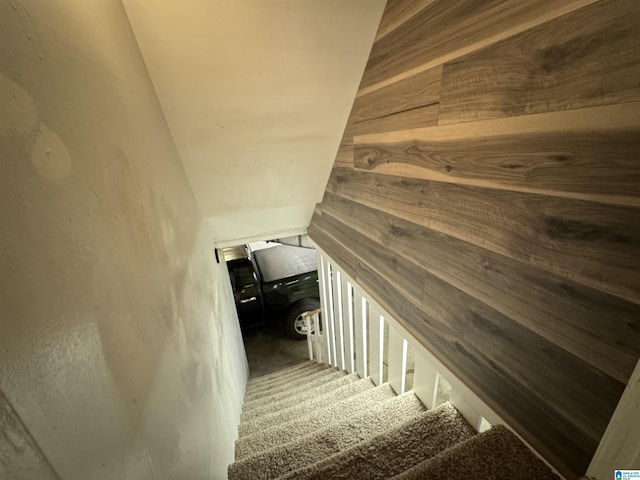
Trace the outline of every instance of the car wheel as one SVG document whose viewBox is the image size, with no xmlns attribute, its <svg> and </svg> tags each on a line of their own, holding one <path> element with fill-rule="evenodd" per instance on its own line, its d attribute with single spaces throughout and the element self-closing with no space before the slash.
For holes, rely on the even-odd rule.
<svg viewBox="0 0 640 480">
<path fill-rule="evenodd" d="M 285 323 L 284 325 L 286 334 L 291 338 L 299 340 L 303 340 L 307 338 L 307 326 L 303 316 L 306 313 L 320 308 L 320 302 L 316 299 L 309 298 L 296 303 L 290 307 L 285 316 Z"/>
</svg>

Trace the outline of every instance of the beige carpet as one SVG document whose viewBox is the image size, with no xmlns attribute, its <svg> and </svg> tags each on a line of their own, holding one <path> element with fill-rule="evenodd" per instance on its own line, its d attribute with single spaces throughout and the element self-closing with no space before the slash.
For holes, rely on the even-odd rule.
<svg viewBox="0 0 640 480">
<path fill-rule="evenodd" d="M 270 384 L 280 382 L 284 380 L 289 376 L 302 374 L 306 370 L 312 370 L 316 371 L 325 368 L 330 368 L 326 365 L 322 365 L 311 361 L 304 361 L 278 371 L 265 374 L 261 376 L 250 378 L 247 384 L 247 393 L 250 393 L 254 389 L 261 388 Z"/>
<path fill-rule="evenodd" d="M 479 435 L 441 453 L 437 456 L 418 465 L 393 478 L 399 480 L 442 479 L 529 480 L 560 480 L 557 476 L 520 441 L 516 436 L 503 426 L 497 425 Z"/>
<path fill-rule="evenodd" d="M 376 387 L 370 380 L 306 362 L 251 380 L 248 386 L 246 407 L 239 430 L 240 437 L 236 442 L 236 462 L 229 467 L 229 480 L 303 480 L 346 479 L 363 480 L 393 478 L 401 480 L 432 479 L 444 480 L 491 479 L 519 480 L 530 479 L 550 480 L 559 478 L 505 427 L 498 426 L 478 435 L 452 405 L 445 403 L 428 412 L 412 392 L 397 396 L 388 384 Z"/>
<path fill-rule="evenodd" d="M 374 388 L 374 384 L 368 379 L 364 381 L 369 383 L 370 387 L 362 392 L 356 393 L 344 400 L 309 407 L 308 411 L 287 421 L 252 435 L 241 437 L 236 443 L 236 461 L 255 453 L 290 441 L 324 427 L 331 423 L 345 420 L 363 405 L 374 405 L 394 397 L 395 394 L 390 386 L 386 385 L 379 388 Z M 359 386 L 355 382 L 349 385 L 356 390 Z"/>
<path fill-rule="evenodd" d="M 336 380 L 330 382 L 324 386 L 310 392 L 308 391 L 303 392 L 304 394 L 273 405 L 266 413 L 241 423 L 238 430 L 240 438 L 277 425 L 296 417 L 307 413 L 311 411 L 306 402 L 313 400 L 327 404 L 348 398 L 354 394 L 370 388 L 370 380 L 366 379 L 361 379 L 356 375 L 348 375 Z M 354 382 L 358 385 L 349 385 Z"/>
<path fill-rule="evenodd" d="M 328 370 L 315 373 L 309 376 L 308 383 L 301 383 L 292 382 L 289 387 L 281 387 L 274 391 L 265 392 L 263 395 L 255 394 L 250 399 L 246 399 L 243 408 L 243 420 L 255 410 L 263 409 L 267 404 L 271 404 L 282 400 L 286 401 L 305 391 L 311 390 L 317 387 L 323 387 L 329 382 L 340 378 L 346 376 L 346 372 Z"/>
<path fill-rule="evenodd" d="M 475 432 L 452 405 L 445 403 L 434 409 L 405 421 L 393 419 L 396 425 L 383 434 L 379 434 L 313 464 L 282 477 L 282 480 L 364 479 L 371 480 L 389 478 L 471 437 Z"/>
<path fill-rule="evenodd" d="M 337 372 L 333 369 L 327 368 L 314 370 L 307 369 L 290 374 L 279 382 L 273 382 L 260 388 L 256 388 L 246 393 L 244 407 L 250 406 L 251 402 L 258 399 L 264 401 L 265 397 L 275 395 L 294 388 L 305 387 L 309 388 L 312 383 L 316 380 L 322 379 L 328 375 L 345 372 Z"/>
<path fill-rule="evenodd" d="M 342 450 L 394 428 L 397 422 L 414 421 L 424 412 L 424 407 L 413 393 L 389 399 L 377 405 L 367 408 L 343 421 L 332 423 L 323 428 L 287 443 L 250 456 L 234 463 L 229 470 L 229 480 L 242 479 L 260 480 L 273 479 L 321 459 L 338 453 Z"/>
</svg>

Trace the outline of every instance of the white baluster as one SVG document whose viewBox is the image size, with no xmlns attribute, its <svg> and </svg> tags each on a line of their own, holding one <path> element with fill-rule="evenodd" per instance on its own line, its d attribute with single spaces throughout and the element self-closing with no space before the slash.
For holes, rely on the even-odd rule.
<svg viewBox="0 0 640 480">
<path fill-rule="evenodd" d="M 363 378 L 367 377 L 366 342 L 366 324 L 366 305 L 365 300 L 359 290 L 354 288 L 353 297 L 354 317 L 354 338 L 355 358 L 356 372 Z"/>
<path fill-rule="evenodd" d="M 310 315 L 306 314 L 305 321 L 307 332 L 307 344 L 308 348 L 309 358 L 312 362 L 314 359 L 313 342 L 315 336 L 313 332 L 312 334 L 313 328 L 313 318 L 318 314 Z"/>
<path fill-rule="evenodd" d="M 404 393 L 404 381 L 406 365 L 406 348 L 403 349 L 404 339 L 400 333 L 391 325 L 389 325 L 389 336 L 388 345 L 389 349 L 388 354 L 388 382 L 397 394 Z"/>
<path fill-rule="evenodd" d="M 342 287 L 342 310 L 344 315 L 343 322 L 343 332 L 345 361 L 345 369 L 350 373 L 355 373 L 354 358 L 354 334 L 353 329 L 354 325 L 353 316 L 353 290 L 351 285 L 346 278 L 343 278 Z"/>
<path fill-rule="evenodd" d="M 326 332 L 327 338 L 329 358 L 329 363 L 335 367 L 338 367 L 336 353 L 335 330 L 336 321 L 335 320 L 335 316 L 333 296 L 333 281 L 332 279 L 335 274 L 331 262 L 326 262 L 327 282 L 327 301 L 328 305 L 327 326 Z"/>
<path fill-rule="evenodd" d="M 450 400 L 450 403 L 454 405 L 467 421 L 471 425 L 477 430 L 479 431 L 482 417 L 461 393 L 458 389 L 452 388 Z"/>
<path fill-rule="evenodd" d="M 414 388 L 415 393 L 425 406 L 429 409 L 433 408 L 435 402 L 435 398 L 437 385 L 437 372 L 434 366 L 418 352 L 416 352 L 415 357 Z"/>
<path fill-rule="evenodd" d="M 370 302 L 369 307 L 369 368 L 370 370 L 369 375 L 374 383 L 379 386 L 382 382 L 382 364 L 383 354 L 382 350 L 383 334 L 383 318 L 374 306 Z"/>
<path fill-rule="evenodd" d="M 329 338 L 327 333 L 332 309 L 332 306 L 329 300 L 328 286 L 330 286 L 330 282 L 328 280 L 327 263 L 326 258 L 318 249 L 318 259 L 320 287 L 323 321 L 322 329 L 323 333 L 320 338 L 323 350 L 326 351 L 326 359 L 324 359 L 324 363 L 331 363 L 331 352 Z M 323 352 L 323 358 L 325 355 Z"/>
<path fill-rule="evenodd" d="M 341 272 L 332 264 L 332 286 L 333 296 L 334 318 L 334 333 L 336 349 L 336 356 L 335 363 L 340 369 L 344 370 L 345 368 L 343 328 L 342 288 L 342 281 Z"/>
</svg>

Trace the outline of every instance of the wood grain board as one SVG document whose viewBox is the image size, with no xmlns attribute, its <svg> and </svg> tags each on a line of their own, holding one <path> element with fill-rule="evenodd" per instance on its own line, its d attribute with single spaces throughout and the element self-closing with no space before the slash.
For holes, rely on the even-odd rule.
<svg viewBox="0 0 640 480">
<path fill-rule="evenodd" d="M 414 126 L 426 127 L 438 125 L 439 108 L 439 104 L 435 103 L 429 105 L 412 108 L 408 110 L 355 123 L 350 124 L 350 134 L 355 136 L 365 134 L 388 132 L 395 130 Z"/>
<path fill-rule="evenodd" d="M 323 198 L 310 223 L 309 234 L 332 259 L 568 479 L 584 474 L 640 354 L 640 30 L 639 3 L 629 0 L 480 0 L 411 2 L 389 1 Z"/>
<path fill-rule="evenodd" d="M 349 121 L 350 125 L 372 119 L 388 116 L 439 103 L 442 72 L 442 66 L 437 66 L 432 69 L 425 71 L 366 95 L 356 98 Z M 412 126 L 407 128 L 416 128 Z"/>
<path fill-rule="evenodd" d="M 439 0 L 433 2 L 402 25 L 374 43 L 360 86 L 359 95 L 363 95 L 394 82 L 469 53 L 589 4 L 595 0 L 529 0 L 525 2 L 521 0 L 465 0 L 453 2 Z M 386 10 L 380 23 L 385 22 Z"/>
<path fill-rule="evenodd" d="M 456 123 L 475 120 L 570 109 L 640 100 L 640 2 L 629 0 L 600 1 L 589 8 L 584 8 L 543 24 L 476 52 L 446 64 L 443 70 L 440 124 Z"/>
<path fill-rule="evenodd" d="M 438 124 L 439 112 L 439 94 L 442 72 L 442 67 L 440 66 L 421 73 L 357 99 L 354 104 L 349 121 L 348 136 L 387 132 L 401 129 L 434 126 Z"/>
<path fill-rule="evenodd" d="M 384 16 L 381 20 L 375 39 L 378 40 L 400 26 L 405 22 L 414 16 L 435 0 L 388 0 L 387 3 Z"/>
<path fill-rule="evenodd" d="M 353 165 L 353 141 L 352 136 L 348 138 L 343 138 L 339 146 L 335 161 L 334 162 L 334 166 L 339 167 L 349 167 Z"/>
<path fill-rule="evenodd" d="M 354 139 L 353 164 L 358 169 L 387 174 L 537 193 L 543 193 L 605 202 L 640 206 L 640 102 L 618 105 L 508 118 L 360 136 Z"/>
<path fill-rule="evenodd" d="M 308 229 L 308 235 L 317 243 L 322 243 L 327 249 L 327 251 L 332 251 L 332 259 L 338 262 L 343 271 L 353 278 L 355 278 L 357 265 L 355 257 L 350 252 L 346 250 L 331 237 L 328 235 L 320 228 L 312 222 Z"/>
</svg>

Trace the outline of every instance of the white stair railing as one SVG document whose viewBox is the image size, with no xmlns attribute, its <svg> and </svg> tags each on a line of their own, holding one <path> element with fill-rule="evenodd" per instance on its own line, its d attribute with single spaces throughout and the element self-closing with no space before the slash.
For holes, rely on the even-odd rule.
<svg viewBox="0 0 640 480">
<path fill-rule="evenodd" d="M 308 336 L 310 357 L 351 373 L 357 372 L 362 378 L 369 377 L 377 386 L 387 381 L 397 394 L 405 393 L 408 376 L 412 374 L 412 390 L 429 409 L 445 401 L 449 400 L 476 430 L 482 431 L 494 424 L 508 425 L 501 417 L 474 393 L 391 315 L 373 299 L 321 249 L 317 245 L 322 316 L 321 328 L 318 325 L 318 312 L 309 312 L 309 322 L 314 322 L 314 331 Z M 408 372 L 408 350 L 413 352 L 413 372 Z M 320 359 L 320 352 L 327 353 Z"/>
<path fill-rule="evenodd" d="M 447 399 L 454 404 L 471 424 L 478 428 L 482 418 L 501 422 L 498 416 L 466 387 L 387 312 L 376 302 L 325 253 L 317 248 L 323 320 L 322 332 L 314 326 L 314 333 L 309 335 L 310 357 L 317 360 L 320 352 L 326 351 L 325 362 L 351 373 L 356 372 L 363 377 L 370 377 L 376 385 L 387 381 L 398 394 L 404 393 L 407 375 L 407 352 L 410 347 L 415 353 L 413 390 L 429 408 L 436 406 L 437 397 L 438 385 L 441 378 L 446 378 L 451 387 L 451 394 Z M 316 312 L 309 312 L 310 322 L 317 316 Z M 385 377 L 385 363 L 387 368 Z"/>
<path fill-rule="evenodd" d="M 366 326 L 367 324 L 367 308 L 366 299 L 358 292 L 352 283 L 352 294 L 354 314 L 354 345 L 353 349 L 355 366 L 355 371 L 363 378 L 368 377 L 367 342 Z"/>
<path fill-rule="evenodd" d="M 310 360 L 315 360 L 319 363 L 327 363 L 324 359 L 323 352 L 325 352 L 324 346 L 325 342 L 320 319 L 322 308 L 313 311 L 304 313 L 303 315 L 303 319 L 306 323 L 308 351 Z"/>
</svg>

